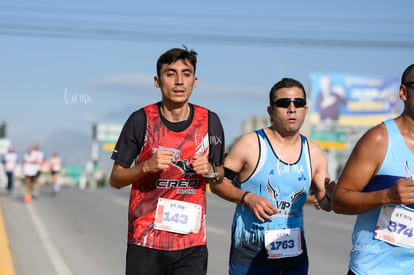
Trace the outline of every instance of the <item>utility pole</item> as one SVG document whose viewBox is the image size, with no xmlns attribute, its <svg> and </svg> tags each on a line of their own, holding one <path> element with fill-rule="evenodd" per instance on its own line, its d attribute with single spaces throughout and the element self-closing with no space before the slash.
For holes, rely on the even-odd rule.
<svg viewBox="0 0 414 275">
<path fill-rule="evenodd" d="M 7 135 L 6 130 L 6 122 L 2 122 L 0 126 L 0 138 L 6 138 Z"/>
<path fill-rule="evenodd" d="M 88 180 L 92 189 L 95 189 L 97 186 L 96 178 L 95 176 L 96 172 L 98 169 L 99 146 L 97 135 L 98 135 L 98 126 L 96 122 L 94 122 L 92 126 L 92 141 L 91 156 L 91 160 L 90 162 L 87 166 Z"/>
</svg>

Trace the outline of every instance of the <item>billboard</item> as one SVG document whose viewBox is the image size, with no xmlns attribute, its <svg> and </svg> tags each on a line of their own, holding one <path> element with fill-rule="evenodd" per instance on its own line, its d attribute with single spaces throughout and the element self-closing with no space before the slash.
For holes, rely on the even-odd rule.
<svg viewBox="0 0 414 275">
<path fill-rule="evenodd" d="M 95 127 L 97 127 L 96 134 L 96 138 L 98 141 L 102 141 L 106 142 L 111 141 L 116 142 L 118 139 L 120 134 L 123 127 L 123 125 L 121 124 L 104 124 L 100 123 Z"/>
<path fill-rule="evenodd" d="M 369 126 L 374 125 L 384 120 L 395 116 L 401 113 L 402 109 L 402 103 L 399 97 L 399 88 L 400 84 L 398 78 L 391 78 L 332 73 L 319 73 L 311 73 L 310 106 L 310 116 L 312 124 L 331 124 L 355 126 Z"/>
<path fill-rule="evenodd" d="M 120 134 L 123 127 L 123 124 L 106 124 L 100 123 L 93 125 L 94 129 L 92 130 L 93 134 L 93 138 L 94 138 L 98 141 L 103 142 L 102 149 L 105 151 L 113 151 Z"/>
</svg>

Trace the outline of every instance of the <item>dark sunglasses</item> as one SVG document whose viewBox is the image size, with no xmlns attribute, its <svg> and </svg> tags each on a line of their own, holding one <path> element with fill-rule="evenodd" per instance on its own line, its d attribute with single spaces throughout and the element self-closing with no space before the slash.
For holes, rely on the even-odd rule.
<svg viewBox="0 0 414 275">
<path fill-rule="evenodd" d="M 406 86 L 406 87 L 413 88 L 414 84 L 414 81 L 409 81 L 411 82 L 406 82 L 402 84 Z"/>
<path fill-rule="evenodd" d="M 271 104 L 277 107 L 283 108 L 287 108 L 290 106 L 291 102 L 293 102 L 295 107 L 298 108 L 302 108 L 306 106 L 306 100 L 302 98 L 281 98 Z"/>
</svg>

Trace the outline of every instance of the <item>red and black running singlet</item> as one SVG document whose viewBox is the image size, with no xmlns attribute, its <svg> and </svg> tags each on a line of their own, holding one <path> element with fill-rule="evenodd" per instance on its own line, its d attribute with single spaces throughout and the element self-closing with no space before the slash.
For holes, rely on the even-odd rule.
<svg viewBox="0 0 414 275">
<path fill-rule="evenodd" d="M 196 153 L 208 156 L 209 148 L 208 125 L 208 110 L 194 104 L 194 116 L 190 126 L 180 132 L 175 132 L 167 128 L 162 121 L 156 103 L 144 107 L 147 122 L 144 143 L 136 163 L 140 163 L 150 158 L 158 150 L 170 150 L 172 154 L 172 163 L 166 171 L 163 170 L 157 173 L 149 173 L 133 183 L 130 194 L 128 239 L 128 243 L 142 246 L 159 250 L 178 250 L 206 244 L 205 221 L 206 193 L 205 194 L 206 179 L 200 175 L 196 175 L 192 169 L 191 162 Z M 154 229 L 154 221 L 157 204 L 159 197 L 168 199 L 177 200 L 198 204 L 202 207 L 201 214 L 201 224 L 200 229 L 197 233 L 181 234 L 158 230 Z"/>
</svg>

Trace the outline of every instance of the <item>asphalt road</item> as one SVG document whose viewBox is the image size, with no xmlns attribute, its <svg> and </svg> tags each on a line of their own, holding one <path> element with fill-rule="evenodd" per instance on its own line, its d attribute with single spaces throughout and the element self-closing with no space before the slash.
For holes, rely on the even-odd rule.
<svg viewBox="0 0 414 275">
<path fill-rule="evenodd" d="M 127 231 L 127 211 L 129 188 L 118 190 L 109 187 L 92 190 L 82 190 L 72 187 L 63 187 L 59 196 L 52 196 L 50 187 L 43 187 L 39 198 L 27 204 L 23 203 L 23 188 L 17 187 L 14 193 L 10 195 L 0 191 L 0 202 L 15 275 L 84 275 L 96 274 L 105 275 L 124 274 Z M 316 210 L 309 204 L 305 209 L 305 231 L 310 261 L 310 274 L 346 274 L 351 244 L 351 233 L 355 217 L 334 214 Z M 230 231 L 234 204 L 227 202 L 213 194 L 208 193 L 207 230 L 209 254 L 209 265 L 208 274 L 215 275 L 227 274 Z"/>
</svg>

